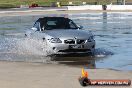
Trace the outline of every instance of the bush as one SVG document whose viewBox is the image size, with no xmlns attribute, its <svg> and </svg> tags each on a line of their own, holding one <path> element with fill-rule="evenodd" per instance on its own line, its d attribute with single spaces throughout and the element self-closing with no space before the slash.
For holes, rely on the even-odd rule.
<svg viewBox="0 0 132 88">
<path fill-rule="evenodd" d="M 16 6 L 12 4 L 6 4 L 8 3 L 4 4 L 0 4 L 0 8 L 3 9 L 11 8 L 15 8 Z"/>
</svg>

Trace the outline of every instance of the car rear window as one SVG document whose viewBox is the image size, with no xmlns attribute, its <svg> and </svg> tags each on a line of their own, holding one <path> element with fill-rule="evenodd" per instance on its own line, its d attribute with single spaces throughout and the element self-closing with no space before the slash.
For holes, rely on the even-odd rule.
<svg viewBox="0 0 132 88">
<path fill-rule="evenodd" d="M 47 25 L 56 25 L 56 21 L 49 21 L 48 20 Z"/>
</svg>

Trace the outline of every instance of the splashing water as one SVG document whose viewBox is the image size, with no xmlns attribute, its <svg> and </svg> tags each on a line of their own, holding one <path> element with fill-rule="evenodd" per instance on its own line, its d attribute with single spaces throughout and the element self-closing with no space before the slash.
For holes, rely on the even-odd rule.
<svg viewBox="0 0 132 88">
<path fill-rule="evenodd" d="M 96 56 L 94 57 L 104 57 L 109 55 L 113 55 L 114 53 L 105 49 L 100 48 L 96 48 L 98 49 L 95 49 L 94 55 Z"/>
<path fill-rule="evenodd" d="M 6 55 L 10 54 L 25 55 L 29 55 L 40 56 L 47 57 L 45 56 L 50 55 L 54 53 L 51 49 L 50 51 L 50 47 L 49 49 L 46 44 L 43 40 L 40 40 L 32 38 L 28 38 L 22 37 L 24 38 L 9 37 L 2 37 L 0 41 L 1 41 L 0 44 L 0 54 L 8 54 Z M 98 48 L 99 49 L 95 49 L 95 57 L 104 57 L 109 55 L 113 55 L 113 53 L 104 49 Z"/>
<path fill-rule="evenodd" d="M 17 39 L 16 46 L 16 50 L 15 47 L 13 51 L 17 51 L 17 53 L 27 54 L 38 55 L 44 55 L 45 57 L 46 53 L 45 51 L 46 49 L 44 43 L 44 42 L 37 40 L 29 38 L 26 38 L 22 39 Z"/>
<path fill-rule="evenodd" d="M 41 53 L 40 51 L 41 47 L 38 45 L 42 45 L 42 43 L 38 41 L 36 42 L 35 40 L 26 38 L 20 38 L 22 39 L 14 38 L 7 38 L 3 39 L 3 42 L 0 42 L 3 44 L 0 44 L 0 50 L 3 51 L 4 49 L 5 53 L 10 53 L 25 54 L 32 54 L 39 55 L 43 55 L 42 51 Z"/>
<path fill-rule="evenodd" d="M 44 62 L 44 57 L 48 58 L 46 56 L 53 53 L 50 49 L 51 48 L 46 47 L 45 42 L 44 42 L 41 40 L 39 40 L 31 38 L 23 38 L 25 37 L 21 38 L 11 37 L 7 36 L 9 37 L 2 36 L 0 39 L 1 43 L 0 41 L 0 60 L 20 61 L 29 61 L 29 60 L 33 62 L 33 61 L 37 62 L 35 61 L 37 60 L 33 60 L 33 58 L 38 60 L 42 60 L 38 62 Z"/>
</svg>

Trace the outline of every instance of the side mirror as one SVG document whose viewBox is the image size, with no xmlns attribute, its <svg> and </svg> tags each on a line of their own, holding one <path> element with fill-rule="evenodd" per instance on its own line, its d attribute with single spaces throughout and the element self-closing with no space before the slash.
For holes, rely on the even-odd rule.
<svg viewBox="0 0 132 88">
<path fill-rule="evenodd" d="M 83 26 L 78 26 L 79 29 L 83 29 Z"/>
<path fill-rule="evenodd" d="M 37 28 L 33 27 L 31 29 L 35 31 L 37 31 Z"/>
</svg>

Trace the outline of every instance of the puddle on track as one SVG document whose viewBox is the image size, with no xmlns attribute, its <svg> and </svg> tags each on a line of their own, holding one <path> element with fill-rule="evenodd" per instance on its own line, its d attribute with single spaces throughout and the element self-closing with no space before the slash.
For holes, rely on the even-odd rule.
<svg viewBox="0 0 132 88">
<path fill-rule="evenodd" d="M 72 56 L 68 55 L 62 56 L 51 56 L 53 57 L 46 56 L 47 54 L 43 49 L 44 47 L 42 43 L 42 42 L 32 39 L 28 39 L 24 37 L 24 34 L 26 30 L 31 28 L 34 23 L 39 17 L 43 17 L 42 15 L 38 16 L 24 16 L 18 17 L 20 16 L 12 17 L 2 17 L 0 21 L 0 60 L 13 61 L 37 62 L 42 63 L 51 63 L 62 64 L 78 66 L 84 66 L 88 68 L 110 68 L 120 70 L 132 70 L 132 61 L 131 57 L 132 53 L 132 21 L 131 23 L 132 17 L 131 12 L 125 13 L 114 12 L 110 13 L 111 12 L 105 13 L 106 12 L 102 13 L 94 13 L 74 14 L 68 14 L 68 17 L 74 20 L 77 24 L 82 25 L 83 25 L 87 32 L 87 30 L 88 30 L 92 31 L 95 36 L 96 44 L 95 56 L 81 55 L 77 56 L 72 55 Z"/>
</svg>

